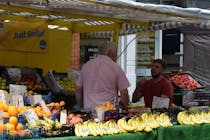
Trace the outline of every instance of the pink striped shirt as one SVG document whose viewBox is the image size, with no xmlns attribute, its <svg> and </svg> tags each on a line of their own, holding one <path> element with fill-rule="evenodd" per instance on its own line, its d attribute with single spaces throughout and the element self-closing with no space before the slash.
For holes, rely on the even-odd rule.
<svg viewBox="0 0 210 140">
<path fill-rule="evenodd" d="M 89 61 L 82 67 L 81 72 L 77 81 L 77 86 L 82 87 L 83 89 L 83 96 L 84 108 L 92 108 L 104 102 L 109 101 L 114 104 L 114 99 L 118 97 L 118 91 L 121 90 L 128 88 L 130 85 L 128 80 L 125 74 L 119 65 L 112 60 L 112 59 L 107 56 L 103 55 L 99 55 L 97 58 Z"/>
</svg>

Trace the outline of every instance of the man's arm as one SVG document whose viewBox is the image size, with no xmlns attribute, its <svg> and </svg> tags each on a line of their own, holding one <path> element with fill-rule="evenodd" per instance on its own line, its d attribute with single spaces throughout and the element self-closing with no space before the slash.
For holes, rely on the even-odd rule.
<svg viewBox="0 0 210 140">
<path fill-rule="evenodd" d="M 83 107 L 83 90 L 80 86 L 76 86 L 76 96 L 77 104 L 79 107 Z"/>
<path fill-rule="evenodd" d="M 129 102 L 129 97 L 127 88 L 125 89 L 124 89 L 120 91 L 121 97 L 120 104 L 125 108 L 127 108 L 129 104 L 130 100 Z"/>
<path fill-rule="evenodd" d="M 140 91 L 140 86 L 138 86 L 135 90 L 132 97 L 132 102 L 134 102 L 134 103 L 140 100 L 140 97 L 141 99 L 143 95 Z"/>
</svg>

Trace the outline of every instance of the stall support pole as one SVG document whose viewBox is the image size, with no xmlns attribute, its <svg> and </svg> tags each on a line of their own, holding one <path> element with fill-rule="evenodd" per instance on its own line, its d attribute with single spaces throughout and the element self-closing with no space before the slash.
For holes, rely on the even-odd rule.
<svg viewBox="0 0 210 140">
<path fill-rule="evenodd" d="M 115 23 L 115 29 L 113 31 L 113 35 L 112 40 L 118 47 L 117 43 L 118 44 L 119 37 L 120 33 L 120 31 L 122 28 L 122 23 Z"/>
</svg>

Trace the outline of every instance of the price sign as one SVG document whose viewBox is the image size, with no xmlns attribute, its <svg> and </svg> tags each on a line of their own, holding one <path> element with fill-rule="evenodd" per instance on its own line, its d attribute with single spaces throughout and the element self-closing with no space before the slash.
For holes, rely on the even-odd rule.
<svg viewBox="0 0 210 140">
<path fill-rule="evenodd" d="M 9 87 L 9 92 L 12 93 L 23 94 L 27 91 L 27 87 L 22 85 L 20 85 L 10 84 Z"/>
<path fill-rule="evenodd" d="M 169 98 L 166 98 L 154 96 L 153 99 L 152 106 L 153 110 L 155 108 L 159 108 L 157 109 L 162 108 L 168 108 L 169 106 Z"/>
<path fill-rule="evenodd" d="M 7 71 L 10 77 L 11 80 L 12 78 L 12 81 L 20 81 L 21 77 L 21 69 L 19 68 L 7 68 Z"/>
<path fill-rule="evenodd" d="M 37 114 L 31 109 L 27 110 L 26 111 L 25 109 L 24 114 L 26 118 L 27 122 L 29 122 L 34 125 L 36 125 L 36 121 L 38 118 Z"/>
<path fill-rule="evenodd" d="M 43 100 L 39 100 L 41 101 L 39 102 L 43 110 L 47 112 L 51 112 L 50 111 L 46 104 Z"/>
<path fill-rule="evenodd" d="M 4 93 L 0 92 L 0 101 L 3 101 L 1 102 L 6 103 L 6 95 Z"/>
<path fill-rule="evenodd" d="M 67 122 L 67 110 L 62 110 L 60 113 L 60 123 L 62 124 L 66 124 Z"/>
<path fill-rule="evenodd" d="M 4 111 L 0 110 L 0 123 L 4 124 L 3 123 L 3 112 Z"/>
<path fill-rule="evenodd" d="M 31 105 L 36 105 L 34 104 L 40 103 L 41 99 L 42 101 L 42 96 L 40 95 L 32 95 L 29 97 Z"/>
<path fill-rule="evenodd" d="M 11 96 L 10 94 L 9 100 L 10 104 L 19 108 L 19 107 L 23 107 L 24 105 L 23 96 L 21 95 L 16 94 L 12 94 Z"/>
</svg>

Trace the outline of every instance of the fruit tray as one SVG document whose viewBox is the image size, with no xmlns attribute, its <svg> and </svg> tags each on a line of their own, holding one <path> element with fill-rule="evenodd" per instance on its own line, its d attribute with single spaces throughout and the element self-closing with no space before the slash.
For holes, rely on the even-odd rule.
<svg viewBox="0 0 210 140">
<path fill-rule="evenodd" d="M 68 125 L 63 125 L 61 129 L 55 129 L 57 130 L 50 129 L 46 129 L 42 128 L 41 132 L 41 136 L 45 138 L 54 137 L 60 137 L 69 136 L 73 136 L 75 135 L 74 130 L 74 126 Z"/>
<path fill-rule="evenodd" d="M 37 68 L 19 67 L 5 67 L 4 70 L 7 76 L 7 80 L 8 80 L 10 84 L 24 85 L 27 86 L 27 90 L 31 90 L 36 91 L 34 90 L 40 91 L 38 90 L 43 90 L 47 89 L 47 88 L 46 84 L 42 75 L 42 69 Z"/>
<path fill-rule="evenodd" d="M 183 73 L 165 73 L 164 76 L 171 81 L 171 82 L 174 87 L 175 92 L 181 92 L 187 90 L 194 90 L 198 88 L 204 88 L 204 86 L 193 77 L 191 73 L 185 72 L 181 72 Z"/>
<path fill-rule="evenodd" d="M 0 131 L 0 139 L 3 140 L 16 140 L 31 139 L 40 139 L 40 135 L 39 134 L 41 133 L 33 132 L 35 131 L 28 129 L 24 129 L 26 130 L 14 131 L 10 131 L 4 130 L 6 131 Z"/>
</svg>

